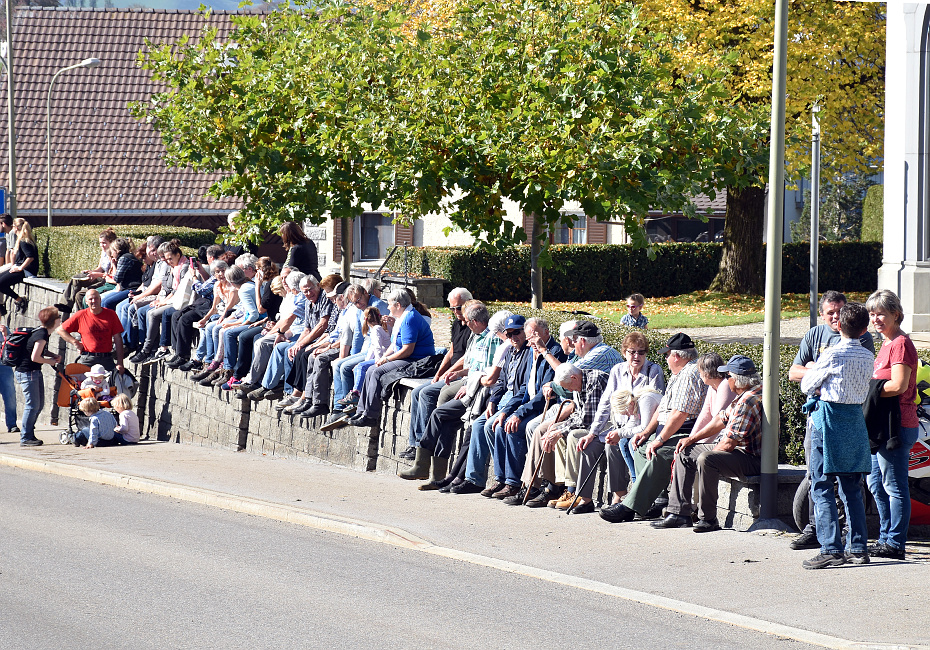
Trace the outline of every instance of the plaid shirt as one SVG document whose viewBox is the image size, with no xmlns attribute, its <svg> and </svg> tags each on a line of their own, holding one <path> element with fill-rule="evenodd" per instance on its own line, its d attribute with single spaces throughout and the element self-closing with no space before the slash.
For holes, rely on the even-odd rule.
<svg viewBox="0 0 930 650">
<path fill-rule="evenodd" d="M 760 385 L 752 388 L 739 395 L 720 415 L 725 424 L 724 430 L 718 435 L 717 440 L 721 440 L 725 437 L 736 441 L 738 446 L 744 448 L 747 453 L 756 456 L 761 456 L 762 428 L 763 409 L 762 404 L 762 386 Z"/>
<path fill-rule="evenodd" d="M 470 340 L 465 355 L 464 366 L 471 372 L 480 372 L 493 365 L 493 361 L 497 348 L 500 343 L 500 339 L 487 328 L 481 334 L 473 336 Z"/>
<path fill-rule="evenodd" d="M 688 414 L 688 420 L 695 419 L 701 410 L 706 393 L 707 387 L 700 378 L 696 361 L 689 362 L 678 374 L 673 374 L 668 383 L 666 392 L 659 406 L 658 424 L 665 424 L 671 411 L 678 411 Z"/>
<path fill-rule="evenodd" d="M 868 395 L 875 359 L 873 353 L 863 347 L 858 339 L 843 338 L 840 342 L 826 349 L 820 356 L 813 367 L 806 372 L 801 382 L 801 390 L 808 395 L 812 395 L 820 387 L 820 399 L 833 403 L 848 404 L 863 404 Z"/>
<path fill-rule="evenodd" d="M 306 323 L 306 330 L 312 330 L 323 318 L 328 318 L 326 333 L 332 332 L 335 328 L 337 323 L 339 310 L 335 303 L 326 296 L 324 291 L 320 289 L 318 295 L 317 300 L 312 303 L 307 300 L 305 309 Z"/>
<path fill-rule="evenodd" d="M 582 371 L 583 378 L 581 390 L 573 392 L 574 412 L 554 430 L 565 433 L 571 430 L 580 429 L 590 430 L 596 416 L 597 408 L 609 378 L 608 373 L 595 369 Z"/>
<path fill-rule="evenodd" d="M 625 362 L 625 360 L 619 352 L 609 345 L 600 343 L 595 346 L 582 358 L 575 361 L 574 365 L 583 370 L 590 369 L 594 369 L 609 373 L 618 364 Z"/>
<path fill-rule="evenodd" d="M 624 315 L 621 319 L 621 324 L 629 327 L 633 327 L 642 329 L 646 329 L 648 322 L 648 318 L 641 313 L 638 317 L 634 318 L 629 314 Z"/>
</svg>

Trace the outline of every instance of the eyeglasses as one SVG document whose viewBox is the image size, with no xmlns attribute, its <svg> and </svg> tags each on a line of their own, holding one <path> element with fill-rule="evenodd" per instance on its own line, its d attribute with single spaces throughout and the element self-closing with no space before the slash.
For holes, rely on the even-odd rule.
<svg viewBox="0 0 930 650">
<path fill-rule="evenodd" d="M 635 304 L 627 304 L 628 309 L 634 309 L 639 306 Z"/>
<path fill-rule="evenodd" d="M 463 308 L 462 306 L 454 306 L 450 308 L 456 312 L 461 312 Z"/>
<path fill-rule="evenodd" d="M 521 329 L 517 330 L 510 330 L 506 331 L 505 336 L 508 338 L 513 338 L 523 333 L 524 329 Z"/>
<path fill-rule="evenodd" d="M 306 295 L 310 295 L 317 289 L 309 287 L 304 288 L 300 291 Z"/>
<path fill-rule="evenodd" d="M 646 350 L 635 350 L 629 349 L 628 348 L 627 353 L 632 356 L 644 356 L 648 353 L 647 352 Z"/>
</svg>

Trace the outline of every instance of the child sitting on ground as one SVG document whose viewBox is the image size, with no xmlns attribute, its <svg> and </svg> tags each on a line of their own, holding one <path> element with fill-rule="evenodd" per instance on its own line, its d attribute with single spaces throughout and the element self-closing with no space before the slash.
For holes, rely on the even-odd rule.
<svg viewBox="0 0 930 650">
<path fill-rule="evenodd" d="M 104 367 L 100 364 L 94 364 L 80 385 L 81 397 L 93 397 L 98 400 L 109 400 L 110 394 L 110 388 L 108 382 L 106 381 L 107 373 Z"/>
<path fill-rule="evenodd" d="M 644 298 L 642 294 L 636 293 L 632 293 L 626 300 L 628 313 L 622 317 L 621 324 L 629 327 L 633 327 L 643 329 L 647 329 L 648 323 L 648 318 L 640 312 L 644 304 Z"/>
<path fill-rule="evenodd" d="M 114 441 L 118 444 L 135 444 L 139 442 L 140 438 L 140 427 L 138 417 L 132 409 L 132 403 L 130 399 L 127 395 L 121 393 L 113 399 L 112 405 L 119 415 L 119 423 L 114 430 Z"/>
<path fill-rule="evenodd" d="M 801 382 L 801 390 L 810 397 L 803 410 L 810 414 L 810 447 L 809 458 L 810 492 L 815 506 L 816 534 L 821 547 L 819 555 L 802 563 L 805 569 L 817 569 L 847 563 L 868 564 L 866 519 L 860 484 L 864 475 L 871 470 L 870 446 L 862 406 L 867 397 L 874 364 L 874 355 L 860 344 L 859 338 L 867 330 L 869 315 L 864 306 L 857 303 L 847 303 L 840 312 L 840 342 L 827 349 L 804 375 Z M 844 550 L 834 492 L 834 478 L 839 485 L 839 493 L 845 507 L 849 532 Z"/>
<path fill-rule="evenodd" d="M 101 410 L 99 402 L 92 397 L 87 397 L 80 402 L 79 409 L 90 418 L 89 426 L 83 428 L 75 434 L 74 445 L 78 447 L 85 443 L 87 449 L 102 446 L 108 446 L 117 444 L 114 439 L 117 423 L 112 414 L 106 410 Z"/>
</svg>

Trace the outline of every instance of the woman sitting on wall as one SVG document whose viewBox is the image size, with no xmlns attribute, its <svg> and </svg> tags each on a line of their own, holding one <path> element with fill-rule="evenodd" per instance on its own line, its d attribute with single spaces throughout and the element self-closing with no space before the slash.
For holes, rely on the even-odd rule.
<svg viewBox="0 0 930 650">
<path fill-rule="evenodd" d="M 18 294 L 12 287 L 27 277 L 32 277 L 37 274 L 39 265 L 37 248 L 30 224 L 22 219 L 15 219 L 14 227 L 18 225 L 18 236 L 13 252 L 13 263 L 11 267 L 0 273 L 0 293 L 10 297 L 14 299 L 16 311 L 20 313 L 25 313 L 28 303 L 28 299 Z M 0 315 L 6 315 L 7 311 L 5 304 L 0 303 Z"/>
<path fill-rule="evenodd" d="M 130 291 L 138 288 L 142 284 L 143 268 L 143 263 L 137 252 L 133 252 L 133 243 L 131 239 L 120 237 L 110 244 L 110 255 L 115 265 L 114 279 L 115 283 L 114 288 L 103 295 L 101 303 L 104 308 L 115 309 L 117 305 L 129 296 Z M 143 246 L 142 253 L 146 251 Z"/>
</svg>

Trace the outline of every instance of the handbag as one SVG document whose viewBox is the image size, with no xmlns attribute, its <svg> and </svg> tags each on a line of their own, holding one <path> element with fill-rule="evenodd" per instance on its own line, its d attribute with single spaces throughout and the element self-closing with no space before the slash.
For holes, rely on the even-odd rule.
<svg viewBox="0 0 930 650">
<path fill-rule="evenodd" d="M 193 290 L 193 286 L 196 279 L 196 273 L 192 263 L 174 290 L 171 304 L 174 309 L 180 310 L 192 303 L 196 296 Z"/>
</svg>

